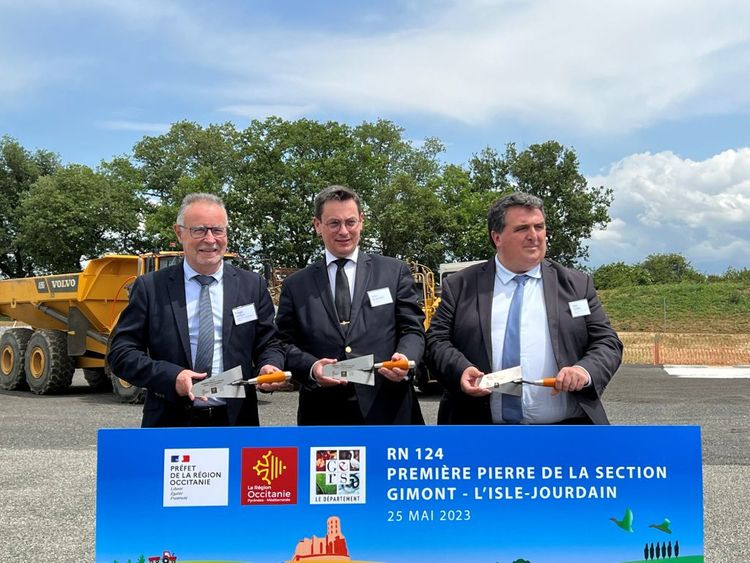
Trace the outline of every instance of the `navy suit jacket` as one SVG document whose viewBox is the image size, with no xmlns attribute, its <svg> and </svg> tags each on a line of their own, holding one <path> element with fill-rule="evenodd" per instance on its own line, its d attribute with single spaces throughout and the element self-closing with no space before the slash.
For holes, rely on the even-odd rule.
<svg viewBox="0 0 750 563">
<path fill-rule="evenodd" d="M 359 252 L 349 328 L 345 330 L 339 323 L 333 299 L 325 261 L 321 260 L 290 276 L 283 283 L 276 321 L 281 337 L 287 344 L 287 366 L 301 385 L 298 423 L 304 425 L 320 424 L 323 418 L 330 420 L 330 409 L 337 408 L 331 388 L 321 388 L 309 381 L 311 366 L 320 358 L 346 359 L 373 354 L 375 362 L 390 360 L 393 353 L 398 352 L 419 363 L 424 351 L 423 311 L 419 305 L 414 280 L 407 265 L 397 259 Z M 364 422 L 368 424 L 406 424 L 424 422 L 411 381 L 392 382 L 376 373 L 374 386 L 353 384 Z M 392 298 L 392 303 L 372 307 L 367 291 L 387 288 Z"/>
<path fill-rule="evenodd" d="M 189 410 L 193 404 L 188 398 L 178 396 L 175 389 L 176 376 L 184 369 L 192 369 L 183 267 L 183 263 L 138 277 L 131 288 L 129 302 L 116 325 L 107 359 L 113 373 L 131 384 L 148 389 L 141 424 L 145 427 L 184 426 L 189 425 Z M 277 336 L 273 321 L 273 305 L 264 280 L 258 274 L 242 270 L 225 263 L 223 277 L 223 362 L 225 370 L 242 365 L 243 378 L 249 379 L 261 365 L 270 364 L 281 368 L 284 362 L 283 346 Z M 255 388 L 248 385 L 246 399 L 228 399 L 229 425 L 259 425 Z M 253 303 L 258 319 L 237 325 L 232 314 L 232 308 Z"/>
<path fill-rule="evenodd" d="M 448 277 L 442 289 L 441 302 L 427 332 L 428 364 L 434 375 L 447 388 L 441 403 L 439 422 L 454 424 L 492 424 L 489 396 L 471 397 L 460 390 L 460 376 L 466 368 L 473 365 L 484 373 L 490 373 L 492 369 L 491 318 L 495 275 L 495 258 L 487 262 L 467 268 Z M 592 381 L 590 386 L 572 394 L 588 418 L 595 424 L 609 424 L 600 397 L 621 362 L 623 346 L 608 319 L 596 294 L 592 278 L 581 272 L 566 268 L 549 260 L 544 260 L 541 265 L 544 297 L 552 347 L 558 370 L 566 366 L 579 365 L 588 370 Z M 574 318 L 568 306 L 570 301 L 587 300 L 591 314 Z"/>
</svg>

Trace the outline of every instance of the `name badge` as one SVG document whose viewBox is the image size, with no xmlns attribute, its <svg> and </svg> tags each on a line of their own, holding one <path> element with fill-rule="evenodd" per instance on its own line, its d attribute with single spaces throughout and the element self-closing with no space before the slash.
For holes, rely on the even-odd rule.
<svg viewBox="0 0 750 563">
<path fill-rule="evenodd" d="M 390 291 L 388 287 L 383 287 L 385 288 L 376 289 L 368 291 L 367 293 L 372 307 L 376 307 L 388 304 L 393 303 L 393 300 Z"/>
<path fill-rule="evenodd" d="M 580 299 L 582 300 L 573 301 L 569 302 L 570 310 L 573 318 L 589 315 L 590 311 L 588 303 L 586 299 Z"/>
<path fill-rule="evenodd" d="M 257 315 L 254 303 L 245 305 L 239 306 L 232 309 L 232 313 L 234 318 L 235 324 L 238 325 L 257 320 Z"/>
</svg>

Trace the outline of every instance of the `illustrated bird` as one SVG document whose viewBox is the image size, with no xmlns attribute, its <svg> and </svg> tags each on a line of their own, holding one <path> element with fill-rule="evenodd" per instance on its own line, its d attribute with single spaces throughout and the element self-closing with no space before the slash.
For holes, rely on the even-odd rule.
<svg viewBox="0 0 750 563">
<path fill-rule="evenodd" d="M 647 527 L 649 527 L 654 528 L 663 532 L 670 534 L 672 533 L 672 529 L 671 531 L 670 526 L 671 523 L 669 519 L 665 518 L 663 522 L 660 524 L 652 524 Z"/>
<path fill-rule="evenodd" d="M 614 517 L 610 518 L 616 525 L 625 531 L 632 533 L 633 531 L 632 526 L 633 518 L 633 514 L 631 508 L 626 508 L 626 510 L 622 520 L 618 520 Z"/>
</svg>

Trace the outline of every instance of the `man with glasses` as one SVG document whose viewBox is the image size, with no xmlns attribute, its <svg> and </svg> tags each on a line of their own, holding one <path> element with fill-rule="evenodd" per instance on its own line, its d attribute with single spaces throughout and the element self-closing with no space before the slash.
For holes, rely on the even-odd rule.
<svg viewBox="0 0 750 563">
<path fill-rule="evenodd" d="M 142 427 L 193 426 L 259 425 L 256 394 L 254 387 L 246 386 L 246 399 L 196 398 L 191 390 L 194 382 L 241 365 L 243 379 L 250 379 L 254 374 L 276 372 L 284 363 L 283 345 L 277 338 L 273 321 L 274 309 L 264 280 L 258 275 L 223 263 L 228 241 L 228 218 L 223 202 L 215 195 L 195 193 L 184 198 L 173 229 L 183 248 L 185 260 L 181 263 L 137 278 L 131 289 L 129 303 L 118 320 L 108 357 L 109 365 L 118 376 L 132 384 L 147 389 Z M 258 388 L 269 392 L 282 384 L 264 384 Z"/>
<path fill-rule="evenodd" d="M 288 277 L 283 283 L 276 321 L 282 338 L 287 344 L 287 366 L 301 385 L 298 412 L 298 425 L 424 424 L 407 369 L 379 369 L 374 375 L 374 385 L 350 383 L 324 375 L 323 366 L 342 360 L 373 354 L 375 362 L 403 359 L 419 362 L 424 351 L 423 313 L 419 305 L 415 284 L 407 264 L 392 258 L 360 252 L 359 245 L 364 219 L 359 198 L 355 192 L 344 186 L 330 186 L 316 196 L 313 223 L 325 246 L 325 258 Z"/>
</svg>

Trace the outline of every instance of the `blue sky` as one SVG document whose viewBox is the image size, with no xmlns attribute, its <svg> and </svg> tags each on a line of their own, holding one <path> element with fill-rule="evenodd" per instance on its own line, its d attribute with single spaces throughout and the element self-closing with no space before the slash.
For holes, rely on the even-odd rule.
<svg viewBox="0 0 750 563">
<path fill-rule="evenodd" d="M 285 118 L 330 119 L 352 124 L 384 117 L 398 123 L 413 142 L 435 135 L 447 145 L 446 162 L 462 163 L 488 144 L 500 150 L 510 141 L 521 148 L 553 138 L 576 151 L 589 182 L 613 188 L 612 223 L 590 240 L 590 266 L 621 260 L 633 264 L 656 252 L 680 252 L 701 272 L 722 273 L 727 267 L 750 268 L 750 86 L 750 3 L 741 0 L 679 1 L 513 0 L 311 1 L 27 0 L 0 0 L 0 133 L 12 136 L 29 149 L 41 148 L 58 152 L 64 161 L 92 165 L 130 151 L 143 136 L 163 133 L 173 122 L 185 119 L 205 124 L 230 121 L 243 128 L 250 119 L 278 115 Z"/>
</svg>

